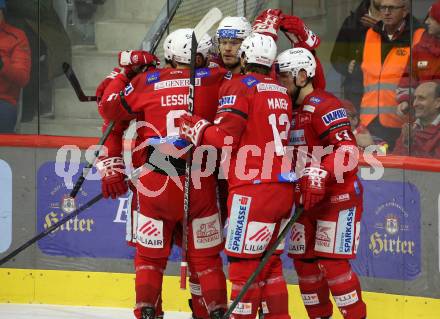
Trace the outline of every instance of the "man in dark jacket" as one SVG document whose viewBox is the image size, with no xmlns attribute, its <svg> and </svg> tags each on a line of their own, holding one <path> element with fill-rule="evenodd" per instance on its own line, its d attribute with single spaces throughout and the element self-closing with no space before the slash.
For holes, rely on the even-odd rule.
<svg viewBox="0 0 440 319">
<path fill-rule="evenodd" d="M 363 91 L 363 79 L 360 67 L 366 31 L 380 20 L 380 14 L 379 10 L 380 0 L 363 0 L 356 10 L 351 12 L 351 14 L 345 19 L 337 37 L 331 56 L 331 62 L 336 71 L 344 77 L 343 88 L 344 98 L 353 102 L 354 105 L 359 106 Z"/>
</svg>

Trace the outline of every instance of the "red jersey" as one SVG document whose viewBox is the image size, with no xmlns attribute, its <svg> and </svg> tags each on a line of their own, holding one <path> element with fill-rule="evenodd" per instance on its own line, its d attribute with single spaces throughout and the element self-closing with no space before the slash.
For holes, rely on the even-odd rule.
<svg viewBox="0 0 440 319">
<path fill-rule="evenodd" d="M 325 170 L 329 172 L 331 176 L 330 183 L 328 186 L 327 199 L 322 202 L 333 203 L 345 201 L 348 203 L 356 202 L 361 199 L 362 188 L 357 176 L 357 163 L 358 157 L 356 140 L 352 132 L 349 120 L 341 101 L 331 94 L 322 90 L 316 89 L 304 99 L 303 104 L 294 108 L 293 114 L 292 129 L 290 133 L 289 145 L 293 146 L 295 158 L 295 169 L 296 173 L 300 172 L 303 166 L 310 164 L 305 161 L 315 158 Z M 355 156 L 356 163 L 354 168 L 344 173 L 342 180 L 337 181 L 339 165 L 347 165 L 349 153 Z M 323 152 L 319 152 L 320 147 L 326 147 L 333 146 L 331 153 L 319 158 Z M 335 154 L 338 149 L 346 154 L 341 158 Z"/>
<path fill-rule="evenodd" d="M 206 129 L 201 143 L 213 145 L 219 148 L 223 147 L 227 138 L 232 139 L 232 144 L 225 144 L 232 148 L 230 159 L 230 165 L 225 164 L 229 161 L 222 161 L 222 167 L 229 183 L 229 189 L 243 185 L 287 181 L 283 175 L 282 162 L 289 132 L 292 113 L 292 106 L 286 89 L 278 84 L 275 80 L 267 76 L 252 73 L 244 76 L 235 76 L 230 80 L 224 82 L 220 89 L 219 96 L 219 104 L 214 125 Z"/>
<path fill-rule="evenodd" d="M 178 138 L 179 128 L 177 119 L 188 110 L 189 77 L 190 69 L 177 69 L 167 68 L 137 75 L 125 88 L 123 93 L 118 93 L 121 89 L 121 84 L 118 85 L 117 80 L 124 83 L 124 75 L 118 75 L 105 91 L 99 109 L 104 118 L 114 120 L 130 117 L 129 113 L 143 112 L 143 119 L 146 123 L 142 133 L 144 139 L 153 138 Z M 214 120 L 218 98 L 218 92 L 220 84 L 223 78 L 228 75 L 227 71 L 217 68 L 201 68 L 196 70 L 196 83 L 194 107 L 194 113 L 208 120 Z"/>
</svg>

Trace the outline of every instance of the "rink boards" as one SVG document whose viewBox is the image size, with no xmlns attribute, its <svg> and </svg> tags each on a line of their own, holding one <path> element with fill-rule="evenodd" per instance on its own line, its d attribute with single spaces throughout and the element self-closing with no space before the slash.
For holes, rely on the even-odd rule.
<svg viewBox="0 0 440 319">
<path fill-rule="evenodd" d="M 354 270 L 359 274 L 368 306 L 369 318 L 423 318 L 430 319 L 437 318 L 440 311 L 439 215 L 440 173 L 440 161 L 390 156 L 380 160 L 386 168 L 380 179 L 372 180 L 366 169 L 367 163 L 363 162 L 364 170 L 360 172 L 365 190 L 365 203 L 358 257 L 353 263 Z M 124 307 L 132 307 L 134 299 L 133 267 L 132 263 L 133 249 L 128 248 L 124 241 L 125 231 L 125 215 L 129 198 L 125 197 L 115 201 L 101 201 L 83 213 L 75 220 L 21 253 L 17 257 L 0 268 L 0 302 L 33 303 L 43 303 Z M 55 138 L 26 136 L 15 139 L 11 136 L 0 141 L 0 157 L 1 198 L 0 203 L 0 259 L 4 256 L 58 219 L 86 202 L 100 191 L 99 181 L 91 179 L 86 181 L 74 203 L 64 197 L 70 191 L 54 165 L 58 148 L 65 144 L 78 145 L 79 156 L 84 159 L 85 150 L 97 139 Z M 164 289 L 164 305 L 166 310 L 189 311 L 186 305 L 188 292 L 179 291 L 177 282 L 179 251 L 174 249 L 168 265 Z M 283 256 L 286 279 L 290 285 L 290 309 L 296 318 L 306 318 L 297 287 L 297 278 L 290 260 Z M 81 165 L 64 168 L 80 171 Z"/>
</svg>

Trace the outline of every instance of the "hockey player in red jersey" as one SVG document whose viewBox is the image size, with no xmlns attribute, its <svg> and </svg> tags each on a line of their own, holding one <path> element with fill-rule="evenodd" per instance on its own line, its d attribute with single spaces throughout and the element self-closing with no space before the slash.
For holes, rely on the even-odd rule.
<svg viewBox="0 0 440 319">
<path fill-rule="evenodd" d="M 130 212 L 127 216 L 126 227 L 126 241 L 129 246 L 136 247 L 136 228 L 138 209 L 137 192 L 133 184 L 125 181 L 126 177 L 126 164 L 123 159 L 122 153 L 126 150 L 137 150 L 131 154 L 131 167 L 135 169 L 143 165 L 146 159 L 144 149 L 138 147 L 142 142 L 139 133 L 133 141 L 131 137 L 125 136 L 125 141 L 134 144 L 129 147 L 124 142 L 124 134 L 130 125 L 131 120 L 143 120 L 139 114 L 133 114 L 124 119 L 123 118 L 116 121 L 104 144 L 104 151 L 100 155 L 96 165 L 101 174 L 101 187 L 104 198 L 116 198 L 125 194 L 129 187 L 130 191 L 128 205 Z M 108 85 L 115 79 L 117 75 L 123 72 L 127 78 L 132 78 L 137 74 L 146 70 L 152 70 L 160 63 L 158 58 L 146 51 L 125 51 L 118 55 L 119 67 L 114 69 L 99 85 L 96 90 L 97 102 L 99 103 Z M 163 319 L 164 313 L 163 313 L 161 300 L 159 300 L 155 319 Z M 109 124 L 109 120 L 105 120 L 101 131 L 105 132 Z"/>
<path fill-rule="evenodd" d="M 296 154 L 296 171 L 300 177 L 297 204 L 304 205 L 304 213 L 294 225 L 289 244 L 289 255 L 293 259 L 304 304 L 310 318 L 330 318 L 333 310 L 329 295 L 331 293 L 344 318 L 351 319 L 366 318 L 366 306 L 362 299 L 360 283 L 356 274 L 352 270 L 348 259 L 355 258 L 359 238 L 360 222 L 363 208 L 362 203 L 362 186 L 356 174 L 358 154 L 355 138 L 351 130 L 349 121 L 341 102 L 333 95 L 325 91 L 314 88 L 312 82 L 315 75 L 316 64 L 312 53 L 305 48 L 286 50 L 277 57 L 280 81 L 288 90 L 294 104 L 293 120 L 289 140 Z"/>
<path fill-rule="evenodd" d="M 183 193 L 186 141 L 179 139 L 176 120 L 188 109 L 189 67 L 192 29 L 181 29 L 174 32 L 176 36 L 168 45 L 173 54 L 171 62 L 175 67 L 137 75 L 129 84 L 127 79 L 119 75 L 108 86 L 99 107 L 102 115 L 110 121 L 126 117 L 130 113 L 139 112 L 143 114 L 142 140 L 147 144 L 148 154 L 147 167 L 136 186 L 138 191 L 140 211 L 138 220 L 136 254 L 136 297 L 137 307 L 135 314 L 137 318 L 147 319 L 154 317 L 162 283 L 162 279 L 172 242 L 172 236 L 183 216 Z M 192 292 L 202 296 L 206 310 L 204 315 L 198 315 L 194 309 L 195 315 L 201 318 L 221 318 L 226 308 L 226 283 L 219 254 L 223 247 L 222 228 L 217 206 L 215 177 L 211 176 L 200 178 L 201 188 L 190 187 L 191 207 L 188 225 L 188 260 L 191 277 L 200 282 L 198 289 L 190 284 Z M 196 70 L 195 113 L 212 120 L 216 111 L 219 84 L 227 72 L 219 69 L 200 68 Z M 198 48 L 197 63 L 201 66 L 205 63 L 208 50 L 212 44 L 210 37 L 203 37 Z M 197 175 L 197 168 L 192 170 Z"/>
<path fill-rule="evenodd" d="M 212 65 L 225 68 L 235 74 L 241 74 L 241 67 L 239 53 L 240 48 L 243 41 L 252 31 L 251 23 L 244 17 L 235 17 L 227 16 L 220 22 L 216 32 L 216 39 L 218 43 L 218 48 L 219 54 L 218 58 L 210 61 Z"/>
<path fill-rule="evenodd" d="M 241 60 L 245 75 L 226 80 L 220 89 L 218 110 L 214 122 L 199 115 L 185 115 L 181 117 L 180 135 L 196 145 L 212 145 L 219 149 L 229 149 L 231 153 L 230 158 L 223 161 L 223 168 L 229 182 L 229 192 L 228 201 L 229 219 L 225 251 L 229 261 L 229 278 L 232 284 L 231 300 L 235 298 L 250 275 L 254 272 L 267 248 L 276 240 L 283 220 L 288 218 L 293 204 L 294 188 L 288 181 L 281 166 L 290 127 L 291 117 L 291 105 L 287 90 L 279 85 L 269 74 L 276 55 L 276 44 L 272 38 L 261 34 L 252 34 L 243 41 Z M 261 305 L 266 318 L 289 318 L 287 288 L 283 277 L 281 260 L 278 254 L 274 254 L 255 282 L 249 289 L 233 313 L 231 318 L 255 318 L 258 309 Z"/>
</svg>

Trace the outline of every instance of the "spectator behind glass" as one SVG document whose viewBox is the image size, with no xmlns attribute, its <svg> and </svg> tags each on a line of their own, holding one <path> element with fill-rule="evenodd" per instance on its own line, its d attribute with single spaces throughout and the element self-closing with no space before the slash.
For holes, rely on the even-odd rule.
<svg viewBox="0 0 440 319">
<path fill-rule="evenodd" d="M 14 133 L 17 119 L 17 103 L 21 89 L 29 82 L 31 60 L 29 43 L 24 32 L 8 24 L 5 19 L 5 15 L 6 7 L 5 0 L 0 0 L 0 133 Z"/>
<path fill-rule="evenodd" d="M 341 102 L 347 113 L 347 116 L 350 122 L 352 131 L 356 138 L 356 141 L 360 150 L 362 150 L 371 145 L 379 145 L 378 151 L 385 155 L 388 147 L 388 145 L 386 142 L 379 138 L 372 136 L 366 127 L 360 123 L 359 115 L 356 108 L 351 101 L 343 99 Z"/>
<path fill-rule="evenodd" d="M 411 70 L 409 64 L 399 84 L 397 91 L 397 95 L 399 104 L 397 112 L 402 116 L 408 113 L 409 109 L 410 93 L 410 87 L 415 88 L 422 81 L 436 80 L 440 79 L 440 0 L 432 5 L 428 13 L 428 16 L 425 22 L 427 26 L 419 43 L 414 48 L 412 52 L 412 68 Z M 412 71 L 412 77 L 409 76 Z"/>
<path fill-rule="evenodd" d="M 397 108 L 396 89 L 405 70 L 410 57 L 410 44 L 412 39 L 414 45 L 418 43 L 422 35 L 423 31 L 418 22 L 409 15 L 409 0 L 381 0 L 380 9 L 382 20 L 367 31 L 364 48 L 361 68 L 363 72 L 364 88 L 364 94 L 362 98 L 360 115 L 361 123 L 367 127 L 372 134 L 386 140 L 392 150 L 401 130 L 403 119 L 396 114 Z M 413 25 L 414 29 L 410 29 L 410 19 L 413 19 Z"/>
<path fill-rule="evenodd" d="M 363 92 L 363 76 L 360 67 L 365 37 L 367 30 L 375 25 L 380 19 L 380 14 L 379 10 L 380 0 L 363 0 L 356 10 L 349 15 L 344 21 L 336 39 L 331 56 L 331 62 L 336 71 L 343 76 L 343 94 L 344 98 L 352 101 L 355 106 L 359 107 Z"/>
<path fill-rule="evenodd" d="M 440 82 L 429 81 L 420 84 L 415 90 L 413 106 L 414 108 L 415 122 L 411 124 L 407 122 L 402 128 L 401 135 L 398 140 L 394 152 L 395 155 L 408 155 L 422 157 L 431 157 L 440 158 Z"/>
</svg>

